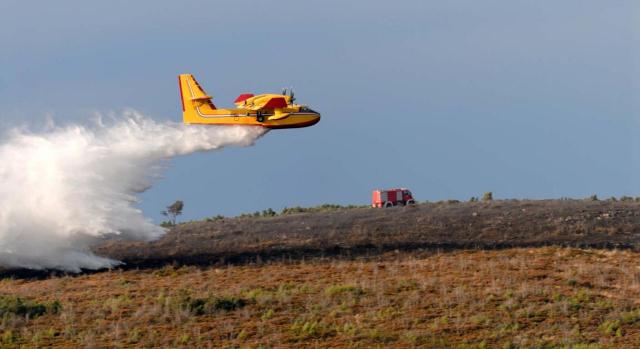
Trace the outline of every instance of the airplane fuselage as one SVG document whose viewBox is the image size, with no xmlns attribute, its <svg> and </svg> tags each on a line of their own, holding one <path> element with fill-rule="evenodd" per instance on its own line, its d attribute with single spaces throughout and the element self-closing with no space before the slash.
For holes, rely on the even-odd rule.
<svg viewBox="0 0 640 349">
<path fill-rule="evenodd" d="M 195 115 L 184 119 L 184 124 L 215 124 L 238 125 L 249 125 L 260 126 L 273 129 L 286 128 L 297 128 L 311 126 L 319 122 L 320 118 L 320 114 L 312 110 L 301 111 L 301 108 L 283 108 L 285 112 L 290 115 L 282 119 L 276 120 L 270 120 L 268 119 L 276 114 L 272 112 L 263 112 L 244 109 L 217 109 L 204 112 L 195 107 Z"/>
<path fill-rule="evenodd" d="M 307 127 L 318 123 L 320 119 L 319 113 L 303 105 L 294 104 L 292 95 L 263 94 L 255 96 L 251 94 L 244 94 L 238 97 L 235 104 L 239 108 L 227 109 L 217 109 L 213 103 L 211 96 L 207 95 L 192 75 L 183 73 L 179 78 L 180 93 L 183 111 L 183 123 L 188 124 L 225 125 L 238 125 L 259 126 L 272 129 L 295 128 Z"/>
</svg>

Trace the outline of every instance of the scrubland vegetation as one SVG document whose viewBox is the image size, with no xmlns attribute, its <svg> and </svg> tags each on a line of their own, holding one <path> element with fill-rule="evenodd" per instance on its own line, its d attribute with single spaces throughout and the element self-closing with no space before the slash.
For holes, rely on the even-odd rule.
<svg viewBox="0 0 640 349">
<path fill-rule="evenodd" d="M 252 213 L 244 213 L 233 218 L 246 218 L 269 217 L 273 217 L 281 215 L 287 215 L 299 213 L 312 213 L 325 212 L 349 209 L 371 207 L 368 205 L 347 205 L 345 206 L 337 204 L 323 204 L 318 206 L 308 207 L 302 207 L 298 206 L 290 207 L 286 207 L 279 213 L 270 208 L 260 211 L 256 211 Z M 210 222 L 224 219 L 225 217 L 221 215 L 215 215 L 204 220 Z"/>
<path fill-rule="evenodd" d="M 328 205 L 304 209 L 298 208 L 288 209 L 278 214 L 268 209 L 255 214 L 232 218 L 218 217 L 204 221 L 184 223 L 172 227 L 165 236 L 154 242 L 131 242 L 112 240 L 94 248 L 96 254 L 124 261 L 128 266 L 155 267 L 174 262 L 203 265 L 253 262 L 269 260 L 300 259 L 322 256 L 348 257 L 373 255 L 392 250 L 411 251 L 418 249 L 445 250 L 549 246 L 640 249 L 640 202 L 625 200 L 496 200 L 478 201 L 460 202 L 455 200 L 384 209 Z"/>
<path fill-rule="evenodd" d="M 632 198 L 571 200 L 497 200 L 487 195 L 465 202 L 453 200 L 387 209 L 325 205 L 311 209 L 293 208 L 278 213 L 269 209 L 251 215 L 177 224 L 160 240 L 151 242 L 106 241 L 93 252 L 128 263 L 120 269 L 77 275 L 58 276 L 18 271 L 2 271 L 0 285 L 0 348 L 40 347 L 129 348 L 467 348 L 592 349 L 640 347 L 640 202 Z"/>
<path fill-rule="evenodd" d="M 315 259 L 304 261 L 285 261 L 260 264 L 201 267 L 189 266 L 169 266 L 146 270 L 114 270 L 87 275 L 54 277 L 37 280 L 4 278 L 0 283 L 0 314 L 0 343 L 3 348 L 55 346 L 59 347 L 116 348 L 134 347 L 219 348 L 382 348 L 638 348 L 640 342 L 640 253 L 630 251 L 598 250 L 547 247 L 531 249 L 510 249 L 498 251 L 418 252 L 409 253 L 389 252 L 372 258 L 348 260 Z"/>
</svg>

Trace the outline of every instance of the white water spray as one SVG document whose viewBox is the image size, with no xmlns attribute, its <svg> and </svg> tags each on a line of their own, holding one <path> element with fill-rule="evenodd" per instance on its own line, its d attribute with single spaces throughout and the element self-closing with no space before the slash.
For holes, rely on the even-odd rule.
<svg viewBox="0 0 640 349">
<path fill-rule="evenodd" d="M 246 126 L 189 126 L 173 123 L 159 123 L 131 111 L 107 126 L 100 123 L 94 127 L 74 126 L 56 128 L 44 133 L 33 133 L 14 129 L 0 145 L 0 266 L 38 269 L 49 268 L 78 271 L 82 268 L 95 269 L 117 265 L 117 261 L 93 255 L 89 250 L 90 245 L 109 235 L 116 234 L 125 239 L 153 240 L 161 236 L 165 231 L 154 224 L 135 207 L 136 194 L 149 188 L 162 172 L 167 160 L 174 156 L 232 146 L 249 146 L 266 131 L 261 128 Z"/>
</svg>

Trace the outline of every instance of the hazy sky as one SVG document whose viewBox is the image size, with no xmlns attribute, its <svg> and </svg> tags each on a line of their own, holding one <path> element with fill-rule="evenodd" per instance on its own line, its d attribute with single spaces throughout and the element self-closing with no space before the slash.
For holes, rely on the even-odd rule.
<svg viewBox="0 0 640 349">
<path fill-rule="evenodd" d="M 87 122 L 95 112 L 109 113 L 132 107 L 157 120 L 181 120 L 176 74 L 193 72 L 218 106 L 229 106 L 240 92 L 279 92 L 283 86 L 294 86 L 299 101 L 321 112 L 323 120 L 313 128 L 271 131 L 252 148 L 237 148 L 174 159 L 164 179 L 141 196 L 143 212 L 159 221 L 161 209 L 178 199 L 185 200 L 185 220 L 220 214 L 231 215 L 267 208 L 328 203 L 367 204 L 373 188 L 400 186 L 412 188 L 418 200 L 467 199 L 491 190 L 497 198 L 541 198 L 625 195 L 640 196 L 640 1 L 601 1 L 467 0 L 451 1 L 184 1 L 50 1 L 32 2 L 4 0 L 0 3 L 0 128 L 5 129 L 26 123 L 37 127 L 50 115 L 58 123 Z"/>
</svg>

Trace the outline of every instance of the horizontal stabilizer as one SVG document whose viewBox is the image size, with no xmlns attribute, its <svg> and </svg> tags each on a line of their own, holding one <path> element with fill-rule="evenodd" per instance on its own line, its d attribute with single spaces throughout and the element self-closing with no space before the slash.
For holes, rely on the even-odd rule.
<svg viewBox="0 0 640 349">
<path fill-rule="evenodd" d="M 212 99 L 212 96 L 205 95 L 203 96 L 192 97 L 191 99 L 193 101 L 202 101 Z"/>
</svg>

